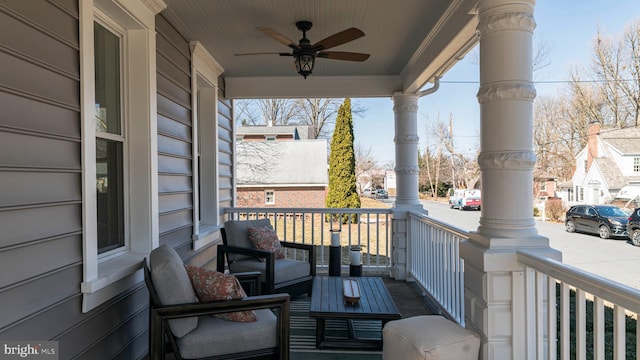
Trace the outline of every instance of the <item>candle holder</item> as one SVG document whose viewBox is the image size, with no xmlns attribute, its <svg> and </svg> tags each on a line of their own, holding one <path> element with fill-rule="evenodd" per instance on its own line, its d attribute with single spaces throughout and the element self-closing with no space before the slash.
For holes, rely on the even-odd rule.
<svg viewBox="0 0 640 360">
<path fill-rule="evenodd" d="M 330 230 L 331 236 L 331 245 L 329 251 L 329 276 L 341 276 L 341 251 L 340 238 L 341 230 L 334 230 Z"/>
<path fill-rule="evenodd" d="M 350 248 L 350 260 L 349 275 L 353 277 L 361 277 L 362 275 L 361 247 L 356 246 Z"/>
</svg>

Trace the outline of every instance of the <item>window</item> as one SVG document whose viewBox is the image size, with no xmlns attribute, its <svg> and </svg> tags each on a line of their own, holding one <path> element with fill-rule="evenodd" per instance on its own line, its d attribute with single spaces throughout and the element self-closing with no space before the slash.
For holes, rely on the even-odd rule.
<svg viewBox="0 0 640 360">
<path fill-rule="evenodd" d="M 266 141 L 274 141 L 276 140 L 276 136 L 272 135 L 266 135 L 265 138 Z"/>
<path fill-rule="evenodd" d="M 540 191 L 546 191 L 546 181 L 541 181 L 540 184 Z"/>
<path fill-rule="evenodd" d="M 197 42 L 190 42 L 193 60 L 192 75 L 192 88 L 196 89 L 192 99 L 195 110 L 192 114 L 193 127 L 194 179 L 194 202 L 193 235 L 194 249 L 198 249 L 215 240 L 215 230 L 219 229 L 218 186 L 218 175 L 217 171 L 218 157 L 217 140 L 218 136 L 217 127 L 218 77 L 222 73 L 222 69 L 208 52 Z"/>
<path fill-rule="evenodd" d="M 633 162 L 633 172 L 638 173 L 640 172 L 640 157 L 634 157 Z"/>
<path fill-rule="evenodd" d="M 578 201 L 584 201 L 584 188 L 580 187 L 578 187 Z"/>
<path fill-rule="evenodd" d="M 157 120 L 155 98 L 156 78 L 155 71 L 155 14 L 163 8 L 163 4 L 154 0 L 145 1 L 141 7 L 141 2 L 130 0 L 80 0 L 79 28 L 80 32 L 81 90 L 83 194 L 83 278 L 80 287 L 82 294 L 82 311 L 87 312 L 124 291 L 140 281 L 140 263 L 158 243 L 157 162 Z"/>
<path fill-rule="evenodd" d="M 569 202 L 574 201 L 574 195 L 573 190 L 574 189 L 571 188 L 567 189 L 567 193 L 568 197 L 567 199 Z"/>
<path fill-rule="evenodd" d="M 274 205 L 275 203 L 275 194 L 274 190 L 265 190 L 265 204 L 268 205 Z"/>
<path fill-rule="evenodd" d="M 94 28 L 95 94 L 96 158 L 97 229 L 98 253 L 102 254 L 125 247 L 124 190 L 124 165 L 123 151 L 125 144 L 122 124 L 120 64 L 120 37 L 96 22 Z"/>
<path fill-rule="evenodd" d="M 588 171 L 588 161 L 586 160 L 584 160 L 584 165 L 583 163 L 584 168 L 584 172 L 587 173 Z"/>
</svg>

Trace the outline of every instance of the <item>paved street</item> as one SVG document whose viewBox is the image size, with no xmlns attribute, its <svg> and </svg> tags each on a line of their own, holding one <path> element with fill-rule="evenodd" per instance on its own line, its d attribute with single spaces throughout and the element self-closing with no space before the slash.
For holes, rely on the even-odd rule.
<svg viewBox="0 0 640 360">
<path fill-rule="evenodd" d="M 640 266 L 640 247 L 635 247 L 625 239 L 601 239 L 595 235 L 572 233 L 566 233 L 563 224 L 538 221 L 536 225 L 539 234 L 549 238 L 551 247 L 561 251 L 563 255 L 563 261 L 567 264 L 606 278 L 640 289 L 640 277 L 638 270 Z M 480 216 L 480 211 L 462 211 L 450 209 L 447 204 L 429 201 L 423 201 L 424 208 L 428 210 L 430 216 L 464 230 L 473 231 L 477 229 Z"/>
</svg>

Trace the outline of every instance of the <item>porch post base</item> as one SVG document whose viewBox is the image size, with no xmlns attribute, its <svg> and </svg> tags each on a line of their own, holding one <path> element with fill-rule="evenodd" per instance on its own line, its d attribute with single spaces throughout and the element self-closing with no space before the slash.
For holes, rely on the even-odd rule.
<svg viewBox="0 0 640 360">
<path fill-rule="evenodd" d="M 482 336 L 481 359 L 526 359 L 526 331 L 525 296 L 525 267 L 517 261 L 517 251 L 523 249 L 561 261 L 562 256 L 560 252 L 548 246 L 548 239 L 538 235 L 522 239 L 492 238 L 473 232 L 469 239 L 460 243 L 460 255 L 465 261 L 465 316 L 466 326 L 478 332 Z"/>
</svg>

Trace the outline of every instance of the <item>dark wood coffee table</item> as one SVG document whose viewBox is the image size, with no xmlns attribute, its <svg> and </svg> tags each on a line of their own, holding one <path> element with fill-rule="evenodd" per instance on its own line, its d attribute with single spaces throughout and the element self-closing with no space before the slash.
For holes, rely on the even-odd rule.
<svg viewBox="0 0 640 360">
<path fill-rule="evenodd" d="M 344 300 L 343 296 L 342 281 L 347 278 L 335 276 L 315 276 L 313 285 L 309 316 L 316 319 L 316 347 L 321 348 L 337 347 L 341 348 L 382 349 L 382 339 L 358 339 L 352 323 L 353 320 L 380 320 L 383 328 L 387 321 L 399 319 L 401 315 L 381 278 L 377 277 L 349 277 L 349 279 L 357 280 L 361 297 L 357 304 L 347 304 Z M 349 326 L 349 338 L 327 339 L 325 335 L 325 323 L 326 319 L 345 319 Z"/>
</svg>

